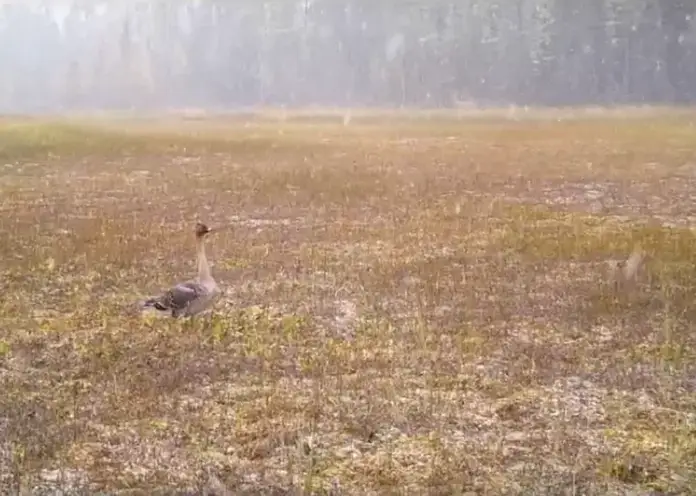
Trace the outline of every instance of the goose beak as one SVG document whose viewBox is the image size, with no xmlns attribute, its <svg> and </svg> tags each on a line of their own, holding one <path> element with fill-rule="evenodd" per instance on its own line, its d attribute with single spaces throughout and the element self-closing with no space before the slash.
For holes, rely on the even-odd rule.
<svg viewBox="0 0 696 496">
<path fill-rule="evenodd" d="M 221 225 L 223 226 L 218 226 L 214 228 L 210 228 L 208 232 L 208 233 L 212 233 L 214 232 L 216 233 L 221 231 L 228 230 L 234 226 L 230 225 Z"/>
</svg>

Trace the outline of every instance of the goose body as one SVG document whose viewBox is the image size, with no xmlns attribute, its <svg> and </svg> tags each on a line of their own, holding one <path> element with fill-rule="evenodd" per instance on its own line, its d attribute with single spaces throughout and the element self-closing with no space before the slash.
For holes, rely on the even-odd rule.
<svg viewBox="0 0 696 496">
<path fill-rule="evenodd" d="M 220 294 L 220 289 L 212 276 L 205 252 L 204 237 L 212 231 L 205 224 L 199 223 L 196 226 L 196 239 L 198 274 L 195 279 L 177 284 L 159 295 L 148 299 L 144 302 L 143 308 L 153 308 L 160 312 L 168 314 L 175 318 L 193 316 L 209 309 Z"/>
</svg>

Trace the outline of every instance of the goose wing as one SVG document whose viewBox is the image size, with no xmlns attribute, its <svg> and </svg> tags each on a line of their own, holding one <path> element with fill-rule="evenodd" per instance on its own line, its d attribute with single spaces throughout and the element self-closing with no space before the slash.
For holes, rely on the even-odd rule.
<svg viewBox="0 0 696 496">
<path fill-rule="evenodd" d="M 166 291 L 158 297 L 152 298 L 145 302 L 145 306 L 150 306 L 161 311 L 171 311 L 173 316 L 177 316 L 185 310 L 193 302 L 203 296 L 206 292 L 205 288 L 200 284 L 196 282 L 186 282 L 180 283 Z"/>
</svg>

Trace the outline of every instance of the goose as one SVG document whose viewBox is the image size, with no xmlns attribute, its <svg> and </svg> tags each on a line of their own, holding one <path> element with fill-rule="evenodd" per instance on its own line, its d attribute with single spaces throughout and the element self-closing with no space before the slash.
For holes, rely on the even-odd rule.
<svg viewBox="0 0 696 496">
<path fill-rule="evenodd" d="M 205 237 L 214 231 L 204 224 L 198 221 L 195 229 L 198 275 L 194 280 L 179 283 L 157 296 L 148 299 L 143 303 L 143 308 L 153 308 L 158 311 L 170 315 L 175 318 L 182 317 L 192 317 L 210 308 L 220 293 L 220 289 L 211 274 L 205 251 Z"/>
<path fill-rule="evenodd" d="M 631 287 L 635 284 L 639 272 L 645 262 L 647 255 L 644 249 L 637 245 L 632 252 L 628 259 L 622 261 L 614 262 L 611 267 L 611 278 L 615 290 L 627 289 Z"/>
</svg>

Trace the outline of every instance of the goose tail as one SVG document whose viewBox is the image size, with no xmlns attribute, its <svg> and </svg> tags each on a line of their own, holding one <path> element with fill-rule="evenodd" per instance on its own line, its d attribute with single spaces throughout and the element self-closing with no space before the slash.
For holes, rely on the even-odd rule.
<svg viewBox="0 0 696 496">
<path fill-rule="evenodd" d="M 149 298 L 145 300 L 142 304 L 143 309 L 149 308 L 153 308 L 159 311 L 166 311 L 170 309 L 162 303 L 159 298 L 153 297 L 154 298 Z"/>
</svg>

